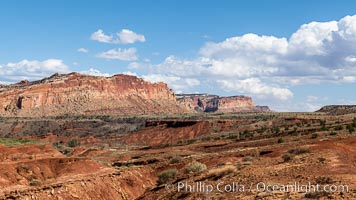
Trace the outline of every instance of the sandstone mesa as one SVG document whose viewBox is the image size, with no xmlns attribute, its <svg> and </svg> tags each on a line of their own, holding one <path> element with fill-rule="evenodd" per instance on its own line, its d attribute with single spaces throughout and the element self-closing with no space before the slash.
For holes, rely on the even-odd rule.
<svg viewBox="0 0 356 200">
<path fill-rule="evenodd" d="M 199 112 L 264 112 L 269 111 L 268 107 L 264 107 L 256 106 L 250 97 L 243 96 L 221 97 L 214 95 L 175 95 L 171 89 L 164 83 L 150 83 L 134 76 L 120 74 L 109 77 L 105 77 L 85 75 L 73 72 L 68 74 L 55 74 L 47 78 L 41 80 L 30 82 L 25 80 L 18 83 L 0 86 L 0 116 L 36 117 L 47 116 L 72 115 L 115 114 L 164 114 Z"/>
</svg>

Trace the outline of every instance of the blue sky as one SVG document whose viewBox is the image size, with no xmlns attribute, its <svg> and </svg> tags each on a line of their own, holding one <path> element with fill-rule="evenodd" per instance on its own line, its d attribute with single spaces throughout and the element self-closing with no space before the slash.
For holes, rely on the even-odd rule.
<svg viewBox="0 0 356 200">
<path fill-rule="evenodd" d="M 118 73 L 133 74 L 150 81 L 164 81 L 177 92 L 191 93 L 196 92 L 206 92 L 221 95 L 247 95 L 253 97 L 257 104 L 270 106 L 278 111 L 312 111 L 323 105 L 330 104 L 356 104 L 356 46 L 356 22 L 355 1 L 301 0 L 295 1 L 156 1 L 28 1 L 5 0 L 0 2 L 0 81 L 4 83 L 16 82 L 22 79 L 35 80 L 57 72 L 64 73 L 72 71 L 100 75 L 110 75 Z"/>
</svg>

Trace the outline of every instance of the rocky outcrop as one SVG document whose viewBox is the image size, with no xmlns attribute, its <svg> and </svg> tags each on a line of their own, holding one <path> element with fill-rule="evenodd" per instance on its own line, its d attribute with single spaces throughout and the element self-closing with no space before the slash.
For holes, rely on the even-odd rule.
<svg viewBox="0 0 356 200">
<path fill-rule="evenodd" d="M 266 106 L 256 106 L 251 98 L 246 96 L 240 96 L 220 97 L 216 95 L 202 94 L 179 94 L 175 96 L 177 96 L 177 100 L 184 105 L 187 109 L 192 110 L 198 112 L 268 112 L 271 110 Z"/>
<path fill-rule="evenodd" d="M 317 111 L 315 112 L 321 112 L 331 114 L 341 115 L 343 114 L 356 113 L 356 105 L 328 105 L 323 107 Z"/>
<path fill-rule="evenodd" d="M 142 114 L 165 113 L 177 113 L 188 112 L 185 108 L 176 101 L 173 91 L 167 87 L 166 83 L 150 83 L 134 76 L 126 75 L 115 75 L 111 77 L 101 77 L 84 75 L 77 73 L 72 73 L 68 74 L 55 74 L 48 78 L 32 82 L 24 81 L 14 84 L 0 86 L 0 116 L 55 116 L 69 114 L 69 115 L 88 114 Z"/>
</svg>

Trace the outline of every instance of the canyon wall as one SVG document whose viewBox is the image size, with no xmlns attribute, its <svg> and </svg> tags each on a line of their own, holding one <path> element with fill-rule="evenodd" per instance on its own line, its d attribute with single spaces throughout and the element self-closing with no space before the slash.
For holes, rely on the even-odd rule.
<svg viewBox="0 0 356 200">
<path fill-rule="evenodd" d="M 244 96 L 240 96 L 220 97 L 216 95 L 202 94 L 179 94 L 175 96 L 177 96 L 177 100 L 182 104 L 189 110 L 197 112 L 220 112 L 224 113 L 229 112 L 268 112 L 271 110 L 266 106 L 256 106 L 253 101 L 251 97 Z"/>
<path fill-rule="evenodd" d="M 0 86 L 0 116 L 53 116 L 69 114 L 146 114 L 169 113 L 177 113 L 188 112 L 185 108 L 176 101 L 173 91 L 167 87 L 166 83 L 150 83 L 134 76 L 126 75 L 115 75 L 111 77 L 101 77 L 84 75 L 77 73 L 72 73 L 68 74 L 55 74 L 52 76 L 35 82 L 24 81 L 14 84 Z"/>
</svg>

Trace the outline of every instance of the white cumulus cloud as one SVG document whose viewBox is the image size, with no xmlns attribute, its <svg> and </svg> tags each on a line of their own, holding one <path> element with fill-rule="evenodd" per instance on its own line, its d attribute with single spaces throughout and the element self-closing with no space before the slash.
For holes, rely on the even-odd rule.
<svg viewBox="0 0 356 200">
<path fill-rule="evenodd" d="M 105 34 L 102 29 L 97 30 L 96 32 L 92 33 L 91 38 L 93 40 L 98 41 L 104 43 L 111 43 L 113 39 L 113 37 L 108 35 L 105 35 Z"/>
<path fill-rule="evenodd" d="M 256 78 L 247 78 L 249 79 L 239 80 L 218 80 L 217 82 L 221 84 L 221 88 L 224 90 L 239 93 L 251 94 L 258 97 L 262 99 L 265 98 L 272 98 L 280 100 L 287 100 L 293 97 L 293 94 L 289 89 L 283 88 L 276 86 L 272 86 L 261 82 L 260 79 Z"/>
<path fill-rule="evenodd" d="M 147 81 L 155 83 L 158 82 L 162 82 L 167 83 L 167 85 L 173 89 L 176 93 L 181 93 L 181 91 L 190 92 L 195 91 L 194 88 L 196 86 L 200 85 L 200 81 L 196 79 L 190 78 L 183 78 L 176 76 L 169 75 L 153 74 L 149 74 L 147 75 L 143 75 L 142 78 Z"/>
<path fill-rule="evenodd" d="M 48 59 L 43 61 L 31 60 L 24 59 L 24 60 L 17 62 L 11 62 L 0 66 L 0 80 L 7 82 L 12 82 L 22 80 L 36 80 L 50 75 L 54 73 L 69 73 L 69 68 L 62 60 L 58 59 Z"/>
<path fill-rule="evenodd" d="M 80 71 L 81 74 L 85 74 L 95 76 L 101 76 L 108 77 L 112 76 L 112 74 L 106 73 L 104 73 L 97 69 L 91 68 L 90 69 L 82 71 Z"/>
<path fill-rule="evenodd" d="M 90 51 L 88 49 L 84 48 L 80 48 L 76 50 L 79 52 L 83 53 L 87 53 Z"/>
<path fill-rule="evenodd" d="M 98 41 L 104 43 L 123 44 L 132 44 L 136 42 L 145 42 L 146 40 L 144 35 L 136 33 L 134 31 L 127 29 L 123 29 L 119 32 L 118 32 L 114 35 L 106 35 L 102 29 L 98 29 L 96 32 L 92 33 L 91 38 L 93 40 Z"/>
<path fill-rule="evenodd" d="M 137 42 L 145 42 L 145 36 L 141 34 L 138 34 L 130 30 L 126 29 L 122 29 L 121 32 L 117 33 L 117 38 L 115 42 L 115 43 L 122 44 L 131 44 Z"/>
<path fill-rule="evenodd" d="M 116 60 L 131 61 L 139 59 L 136 53 L 137 52 L 136 48 L 132 48 L 124 49 L 119 48 L 115 49 L 112 49 L 105 52 L 100 53 L 96 56 L 98 57 L 107 59 L 112 60 Z"/>
<path fill-rule="evenodd" d="M 178 58 L 172 55 L 159 64 L 153 65 L 135 63 L 135 69 L 143 68 L 150 74 L 160 74 L 166 77 L 174 77 L 184 80 L 191 78 L 198 80 L 200 84 L 218 90 L 231 91 L 231 93 L 244 94 L 263 99 L 277 99 L 281 101 L 287 101 L 293 98 L 293 86 L 304 84 L 317 84 L 325 82 L 347 84 L 356 82 L 356 15 L 345 17 L 337 21 L 321 22 L 312 22 L 302 25 L 289 37 L 281 37 L 261 35 L 250 33 L 225 39 L 219 42 L 208 42 L 200 48 L 198 57 L 191 59 Z"/>
</svg>

